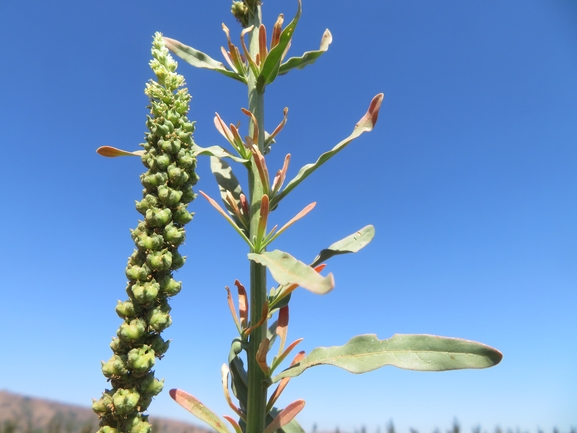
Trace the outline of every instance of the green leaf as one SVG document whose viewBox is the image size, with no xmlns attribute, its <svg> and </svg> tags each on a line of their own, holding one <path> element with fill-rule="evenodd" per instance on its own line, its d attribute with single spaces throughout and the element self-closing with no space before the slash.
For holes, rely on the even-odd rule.
<svg viewBox="0 0 577 433">
<path fill-rule="evenodd" d="M 145 150 L 132 151 L 132 152 L 120 149 L 110 146 L 101 146 L 95 151 L 100 155 L 106 157 L 132 156 L 141 156 L 145 154 Z"/>
<path fill-rule="evenodd" d="M 224 64 L 215 60 L 206 54 L 182 43 L 174 39 L 163 37 L 166 47 L 176 55 L 188 63 L 197 68 L 201 68 L 214 70 L 239 81 L 246 83 L 246 78 L 226 68 Z"/>
<path fill-rule="evenodd" d="M 194 143 L 191 148 L 195 155 L 207 155 L 216 157 L 221 159 L 224 158 L 229 158 L 236 162 L 244 164 L 249 160 L 240 158 L 234 155 L 225 149 L 219 146 L 212 146 L 205 148 L 199 146 Z"/>
<path fill-rule="evenodd" d="M 355 253 L 370 243 L 374 236 L 375 232 L 374 226 L 368 224 L 367 226 L 341 240 L 334 243 L 327 248 L 322 250 L 310 266 L 314 268 L 323 262 L 336 255 L 351 253 Z"/>
<path fill-rule="evenodd" d="M 179 404 L 192 414 L 209 425 L 211 427 L 219 433 L 231 433 L 226 426 L 218 416 L 193 396 L 180 389 L 173 389 L 169 391 L 170 396 Z"/>
<path fill-rule="evenodd" d="M 212 155 L 210 158 L 210 164 L 211 170 L 215 177 L 219 188 L 222 201 L 228 211 L 239 226 L 243 225 L 242 221 L 238 221 L 234 211 L 226 199 L 227 191 L 231 193 L 239 208 L 241 209 L 240 196 L 243 192 L 238 180 L 232 171 L 230 165 L 223 160 Z"/>
<path fill-rule="evenodd" d="M 281 33 L 279 42 L 269 53 L 261 69 L 261 71 L 257 79 L 257 90 L 262 91 L 266 85 L 272 83 L 278 75 L 283 55 L 291 41 L 295 29 L 302 12 L 302 7 L 301 0 L 298 0 L 298 8 L 295 17 Z"/>
<path fill-rule="evenodd" d="M 326 294 L 334 288 L 334 278 L 331 272 L 326 278 L 316 272 L 314 269 L 285 252 L 279 250 L 275 250 L 271 252 L 265 252 L 260 254 L 252 253 L 247 254 L 249 259 L 267 267 L 276 281 L 281 285 L 288 284 L 297 284 L 305 289 L 317 294 Z"/>
<path fill-rule="evenodd" d="M 403 334 L 396 334 L 388 340 L 378 340 L 375 334 L 355 336 L 343 346 L 323 347 L 316 348 L 298 363 L 272 378 L 273 383 L 285 378 L 299 376 L 305 369 L 318 365 L 334 365 L 356 374 L 368 372 L 387 365 L 391 365 L 404 369 L 420 371 L 443 371 L 447 370 L 488 368 L 497 364 L 501 361 L 502 355 L 499 351 L 483 344 L 467 340 L 429 335 Z"/>
<path fill-rule="evenodd" d="M 376 123 L 380 107 L 385 96 L 382 93 L 375 96 L 372 101 L 367 112 L 355 126 L 352 133 L 329 151 L 322 154 L 315 163 L 306 165 L 301 168 L 297 174 L 286 186 L 283 191 L 279 192 L 271 201 L 270 209 L 274 209 L 282 199 L 308 176 L 345 147 L 356 138 L 365 132 L 370 132 Z"/>
<path fill-rule="evenodd" d="M 327 51 L 329 46 L 332 42 L 332 36 L 329 30 L 326 29 L 322 37 L 320 46 L 319 50 L 305 52 L 302 57 L 293 57 L 288 59 L 288 61 L 282 64 L 279 69 L 278 75 L 283 75 L 287 73 L 293 69 L 302 69 L 306 66 L 315 62 L 323 53 Z"/>
</svg>

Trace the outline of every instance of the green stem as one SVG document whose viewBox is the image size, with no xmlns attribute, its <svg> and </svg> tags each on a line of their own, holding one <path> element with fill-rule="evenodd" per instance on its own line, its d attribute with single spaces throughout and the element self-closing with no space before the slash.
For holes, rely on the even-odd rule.
<svg viewBox="0 0 577 433">
<path fill-rule="evenodd" d="M 262 340 L 266 337 L 267 327 L 266 321 L 251 333 L 248 351 L 248 391 L 246 433 L 262 433 L 265 427 L 267 396 L 267 378 L 256 361 L 256 354 Z M 266 285 L 266 267 L 251 261 L 250 266 L 250 324 L 256 324 L 261 318 L 262 311 L 267 298 Z M 258 228 L 260 203 L 264 190 L 255 164 L 253 162 L 249 175 L 250 203 L 251 214 L 250 225 L 250 240 L 255 238 Z M 256 76 L 251 72 L 248 84 L 249 109 L 254 115 L 257 121 L 259 132 L 258 146 L 262 153 L 264 146 L 264 92 L 259 92 L 256 87 Z M 258 51 L 258 32 L 261 22 L 261 10 L 260 5 L 255 5 L 249 14 L 249 26 L 254 24 L 254 29 L 250 35 L 249 50 L 254 59 Z M 251 124 L 248 134 L 252 136 L 255 125 Z M 250 251 L 259 253 L 260 251 Z"/>
</svg>

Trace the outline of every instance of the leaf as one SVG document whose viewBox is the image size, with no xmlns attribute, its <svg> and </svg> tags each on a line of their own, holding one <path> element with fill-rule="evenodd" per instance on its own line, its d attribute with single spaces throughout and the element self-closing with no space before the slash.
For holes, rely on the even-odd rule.
<svg viewBox="0 0 577 433">
<path fill-rule="evenodd" d="M 306 66 L 315 62 L 323 53 L 327 51 L 329 46 L 332 42 L 332 35 L 327 28 L 322 36 L 319 50 L 306 52 L 300 57 L 293 57 L 288 59 L 285 63 L 281 64 L 279 70 L 278 75 L 283 75 L 287 73 L 292 69 L 302 69 Z"/>
<path fill-rule="evenodd" d="M 279 43 L 272 48 L 263 64 L 259 75 L 257 78 L 257 90 L 262 91 L 266 85 L 272 83 L 278 75 L 283 55 L 291 41 L 295 29 L 302 12 L 302 7 L 301 0 L 298 0 L 298 8 L 295 17 L 281 33 Z"/>
<path fill-rule="evenodd" d="M 343 149 L 356 138 L 365 132 L 370 132 L 376 123 L 380 107 L 384 98 L 382 93 L 375 96 L 372 100 L 368 110 L 363 117 L 355 126 L 352 133 L 346 138 L 339 143 L 330 150 L 322 154 L 315 163 L 304 165 L 297 174 L 286 186 L 279 194 L 275 196 L 271 202 L 271 209 L 274 209 L 278 203 L 283 198 L 307 177 L 318 168 L 337 153 Z"/>
<path fill-rule="evenodd" d="M 246 79 L 244 77 L 233 71 L 228 70 L 223 63 L 215 60 L 206 54 L 182 43 L 174 39 L 163 37 L 166 47 L 176 55 L 188 63 L 197 68 L 201 68 L 214 70 L 239 81 L 246 83 Z"/>
<path fill-rule="evenodd" d="M 234 229 L 243 239 L 251 248 L 254 248 L 252 244 L 245 233 L 227 213 L 220 206 L 217 202 L 202 191 L 199 190 L 199 192 L 202 196 L 206 198 L 209 203 L 221 214 Z"/>
<path fill-rule="evenodd" d="M 233 207 L 226 201 L 227 191 L 231 193 L 239 209 L 241 207 L 240 196 L 243 192 L 238 180 L 234 174 L 230 165 L 223 160 L 213 156 L 210 156 L 210 168 L 216 179 L 220 192 L 221 198 L 226 208 L 236 222 L 239 226 L 243 225 L 242 221 L 236 221 L 237 219 Z"/>
<path fill-rule="evenodd" d="M 209 425 L 211 427 L 220 433 L 231 433 L 226 426 L 217 415 L 201 403 L 198 399 L 182 390 L 178 389 L 171 389 L 169 392 L 170 396 L 180 405 L 192 414 Z"/>
<path fill-rule="evenodd" d="M 249 259 L 267 267 L 276 281 L 281 285 L 288 284 L 296 284 L 316 294 L 326 294 L 334 288 L 334 278 L 331 272 L 326 278 L 317 273 L 314 269 L 285 252 L 279 250 L 275 250 L 271 252 L 265 252 L 260 254 L 252 253 L 247 254 Z"/>
<path fill-rule="evenodd" d="M 225 149 L 219 146 L 212 146 L 205 148 L 199 146 L 194 143 L 191 147 L 192 152 L 196 155 L 207 155 L 216 157 L 221 159 L 224 158 L 229 158 L 237 162 L 244 164 L 249 160 L 240 158 L 232 154 Z"/>
<path fill-rule="evenodd" d="M 141 156 L 145 154 L 145 150 L 141 150 L 133 151 L 132 152 L 128 151 L 109 146 L 101 146 L 95 151 L 100 155 L 106 157 L 132 156 Z"/>
<path fill-rule="evenodd" d="M 295 419 L 294 419 L 277 431 L 279 433 L 305 433 L 305 431 Z M 269 413 L 266 418 L 267 422 L 271 422 L 280 412 L 277 408 L 273 408 Z"/>
<path fill-rule="evenodd" d="M 341 240 L 334 243 L 327 248 L 322 250 L 310 266 L 314 267 L 323 262 L 336 255 L 351 253 L 355 253 L 370 243 L 374 236 L 375 232 L 374 226 L 368 225 L 358 231 Z"/>
<path fill-rule="evenodd" d="M 316 348 L 299 363 L 288 368 L 271 379 L 273 383 L 287 377 L 294 377 L 299 375 L 308 368 L 323 364 L 336 366 L 356 374 L 368 372 L 387 365 L 391 365 L 404 369 L 420 371 L 440 371 L 473 368 L 487 368 L 498 364 L 502 358 L 502 354 L 495 349 L 477 342 L 467 340 L 429 335 L 403 334 L 396 334 L 388 340 L 378 340 L 375 334 L 368 334 L 354 337 L 343 346 L 323 347 Z"/>
<path fill-rule="evenodd" d="M 277 415 L 269 425 L 265 428 L 264 433 L 272 433 L 287 424 L 294 419 L 299 412 L 304 408 L 305 404 L 305 400 L 296 400 L 290 404 Z"/>
</svg>

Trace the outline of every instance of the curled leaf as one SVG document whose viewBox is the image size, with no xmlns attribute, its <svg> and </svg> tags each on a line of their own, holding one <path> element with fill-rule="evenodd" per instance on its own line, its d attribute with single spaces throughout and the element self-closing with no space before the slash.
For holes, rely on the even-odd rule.
<svg viewBox="0 0 577 433">
<path fill-rule="evenodd" d="M 305 400 L 297 400 L 291 403 L 277 415 L 274 419 L 265 429 L 263 433 L 272 433 L 287 424 L 294 419 L 299 412 L 304 408 L 305 404 Z"/>
<path fill-rule="evenodd" d="M 301 57 L 294 57 L 290 58 L 284 63 L 280 67 L 278 75 L 283 75 L 287 73 L 292 69 L 302 69 L 306 66 L 315 62 L 323 53 L 327 51 L 329 46 L 332 42 L 332 35 L 328 29 L 326 29 L 322 36 L 319 50 L 305 52 Z"/>
<path fill-rule="evenodd" d="M 355 253 L 370 243 L 374 236 L 375 232 L 374 226 L 368 225 L 339 241 L 335 242 L 327 248 L 322 250 L 310 266 L 314 267 L 323 262 L 336 255 L 351 253 Z"/>
</svg>

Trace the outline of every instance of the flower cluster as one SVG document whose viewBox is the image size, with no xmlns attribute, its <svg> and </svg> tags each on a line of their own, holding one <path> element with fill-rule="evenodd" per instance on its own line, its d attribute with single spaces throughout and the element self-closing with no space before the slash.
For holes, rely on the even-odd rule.
<svg viewBox="0 0 577 433">
<path fill-rule="evenodd" d="M 131 233 L 137 247 L 127 262 L 126 275 L 129 281 L 126 290 L 130 299 L 117 305 L 116 312 L 124 320 L 111 344 L 114 354 L 109 361 L 102 363 L 102 371 L 113 386 L 104 392 L 101 398 L 93 402 L 93 409 L 100 418 L 100 433 L 150 433 L 151 427 L 144 414 L 154 396 L 161 392 L 164 383 L 154 377 L 153 368 L 156 358 L 161 359 L 170 344 L 161 337 L 161 332 L 171 325 L 169 298 L 181 291 L 181 283 L 173 280 L 173 271 L 183 266 L 186 259 L 177 252 L 185 239 L 184 225 L 191 221 L 192 215 L 186 207 L 195 197 L 192 187 L 198 180 L 195 170 L 196 164 L 192 136 L 195 125 L 186 118 L 191 97 L 184 85 L 184 78 L 176 73 L 177 64 L 166 49 L 161 34 L 157 33 L 154 38 L 150 65 L 158 80 L 147 83 L 145 93 L 149 96 L 151 113 L 148 117 L 142 162 L 148 170 L 140 178 L 144 187 L 142 200 L 136 203 L 136 209 L 145 217 Z"/>
</svg>

